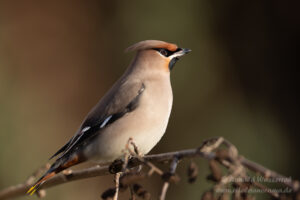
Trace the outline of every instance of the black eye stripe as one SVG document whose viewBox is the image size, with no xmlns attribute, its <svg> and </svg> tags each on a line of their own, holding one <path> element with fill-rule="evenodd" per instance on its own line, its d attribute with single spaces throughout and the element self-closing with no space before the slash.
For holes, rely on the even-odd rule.
<svg viewBox="0 0 300 200">
<path fill-rule="evenodd" d="M 160 54 L 166 57 L 167 57 L 173 54 L 174 52 L 168 50 L 163 48 L 154 48 L 154 50 L 158 51 Z"/>
</svg>

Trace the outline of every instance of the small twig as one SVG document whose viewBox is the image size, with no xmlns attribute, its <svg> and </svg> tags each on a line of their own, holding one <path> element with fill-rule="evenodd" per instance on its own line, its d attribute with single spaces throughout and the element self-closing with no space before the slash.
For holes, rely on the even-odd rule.
<svg viewBox="0 0 300 200">
<path fill-rule="evenodd" d="M 165 200 L 167 191 L 169 187 L 170 183 L 170 180 L 166 180 L 163 185 L 162 190 L 160 195 L 159 200 Z M 174 157 L 170 166 L 170 170 L 169 172 L 171 176 L 174 175 L 179 161 L 177 157 Z"/>
<path fill-rule="evenodd" d="M 203 144 L 199 147 L 199 151 L 202 152 L 208 153 L 212 152 L 216 149 L 223 143 L 224 143 L 224 138 L 222 137 L 218 137 L 220 138 L 215 138 L 209 139 L 203 142 Z"/>
<path fill-rule="evenodd" d="M 171 164 L 170 167 L 170 172 L 171 174 L 175 174 L 176 169 L 179 162 L 179 159 L 177 157 L 173 157 L 175 158 L 173 159 Z"/>
<path fill-rule="evenodd" d="M 123 172 L 119 172 L 115 174 L 115 193 L 113 199 L 114 200 L 118 200 L 119 188 L 120 184 L 119 183 L 120 177 L 122 173 Z"/>
<path fill-rule="evenodd" d="M 285 180 L 281 182 L 288 187 L 292 188 L 294 192 L 295 191 L 299 191 L 300 187 L 299 181 L 292 180 L 292 179 L 293 178 L 284 176 L 265 167 L 259 164 L 249 160 L 243 157 L 240 157 L 240 161 L 244 166 L 250 170 L 258 173 L 262 175 L 266 178 L 268 178 L 280 180 Z"/>
<path fill-rule="evenodd" d="M 161 194 L 159 198 L 159 200 L 164 200 L 166 196 L 166 192 L 167 192 L 169 186 L 169 182 L 164 182 L 162 189 Z"/>
</svg>

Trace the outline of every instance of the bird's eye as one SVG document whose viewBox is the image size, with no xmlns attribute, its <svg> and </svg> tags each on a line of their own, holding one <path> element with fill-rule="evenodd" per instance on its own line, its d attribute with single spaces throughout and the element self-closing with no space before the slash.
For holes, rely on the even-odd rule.
<svg viewBox="0 0 300 200">
<path fill-rule="evenodd" d="M 167 50 L 168 49 L 160 48 L 155 48 L 152 50 L 156 50 L 157 51 L 162 55 L 166 57 L 170 56 L 170 55 L 173 53 Z"/>
<path fill-rule="evenodd" d="M 168 53 L 166 49 L 161 48 L 160 50 L 159 48 L 159 53 L 164 56 L 167 57 L 168 55 Z"/>
</svg>

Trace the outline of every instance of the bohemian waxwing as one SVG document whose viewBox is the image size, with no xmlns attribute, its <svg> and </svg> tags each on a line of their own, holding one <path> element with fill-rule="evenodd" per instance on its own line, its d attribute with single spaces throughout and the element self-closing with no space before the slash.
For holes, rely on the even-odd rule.
<svg viewBox="0 0 300 200">
<path fill-rule="evenodd" d="M 51 177 L 65 169 L 82 162 L 89 160 L 95 160 L 99 163 L 111 161 L 120 158 L 124 155 L 123 150 L 130 137 L 137 146 L 140 154 L 147 154 L 158 142 L 165 132 L 172 107 L 173 96 L 170 81 L 170 71 L 178 59 L 192 50 L 180 48 L 177 45 L 157 40 L 146 40 L 138 43 L 126 49 L 126 51 L 137 51 L 137 54 L 125 72 L 121 77 L 95 106 L 89 113 L 76 133 L 68 142 L 51 157 L 52 158 L 61 154 L 51 166 L 49 170 L 29 189 L 27 193 L 33 194 L 39 187 L 43 183 Z"/>
</svg>

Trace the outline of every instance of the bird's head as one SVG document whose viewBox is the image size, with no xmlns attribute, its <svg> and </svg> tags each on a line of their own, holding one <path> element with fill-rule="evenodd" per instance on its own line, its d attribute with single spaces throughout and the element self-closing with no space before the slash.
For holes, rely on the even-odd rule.
<svg viewBox="0 0 300 200">
<path fill-rule="evenodd" d="M 161 70 L 167 71 L 169 72 L 174 66 L 177 60 L 182 56 L 190 52 L 192 50 L 185 48 L 179 48 L 176 44 L 168 43 L 163 41 L 155 40 L 146 40 L 137 43 L 131 46 L 126 49 L 126 52 L 133 51 L 138 51 L 137 57 L 142 59 L 143 61 L 147 63 L 151 63 Z"/>
</svg>

